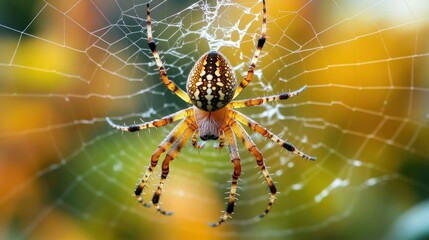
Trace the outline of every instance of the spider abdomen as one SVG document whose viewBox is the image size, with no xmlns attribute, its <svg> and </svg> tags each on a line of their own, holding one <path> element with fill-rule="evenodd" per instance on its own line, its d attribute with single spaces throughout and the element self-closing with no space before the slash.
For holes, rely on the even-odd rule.
<svg viewBox="0 0 429 240">
<path fill-rule="evenodd" d="M 211 51 L 203 55 L 195 64 L 188 77 L 187 84 L 187 92 L 194 106 L 204 111 L 209 111 L 207 112 L 215 111 L 224 107 L 231 101 L 235 93 L 236 83 L 235 77 L 230 64 L 226 58 L 220 53 L 215 51 Z"/>
</svg>

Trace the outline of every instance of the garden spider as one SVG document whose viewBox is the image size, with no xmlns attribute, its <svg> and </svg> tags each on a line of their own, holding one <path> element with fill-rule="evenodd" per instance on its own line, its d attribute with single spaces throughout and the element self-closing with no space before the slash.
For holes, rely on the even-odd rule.
<svg viewBox="0 0 429 240">
<path fill-rule="evenodd" d="M 159 202 L 165 181 L 169 173 L 169 165 L 191 137 L 193 147 L 200 149 L 205 145 L 197 143 L 198 135 L 202 141 L 213 140 L 218 140 L 217 148 L 222 148 L 225 144 L 229 147 L 230 159 L 233 165 L 232 181 L 226 210 L 217 222 L 209 225 L 218 226 L 224 222 L 230 217 L 234 210 L 236 191 L 239 177 L 241 173 L 240 157 L 238 151 L 236 137 L 242 142 L 250 153 L 256 158 L 256 162 L 269 187 L 271 194 L 266 208 L 260 217 L 266 216 L 270 210 L 276 198 L 276 187 L 265 165 L 263 157 L 249 135 L 239 123 L 240 123 L 285 148 L 290 152 L 305 159 L 314 160 L 316 159 L 297 149 L 291 144 L 280 138 L 253 120 L 233 109 L 260 105 L 264 103 L 291 98 L 299 94 L 305 90 L 305 86 L 296 91 L 272 96 L 232 101 L 248 85 L 252 78 L 258 57 L 266 39 L 266 11 L 265 0 L 262 0 L 263 9 L 262 32 L 253 55 L 246 77 L 236 87 L 236 80 L 230 64 L 226 58 L 219 52 L 213 51 L 206 53 L 197 61 L 189 75 L 186 84 L 187 94 L 169 79 L 165 68 L 156 49 L 156 44 L 152 37 L 150 11 L 149 4 L 147 4 L 147 25 L 148 45 L 155 59 L 162 80 L 166 87 L 183 100 L 193 106 L 156 120 L 135 125 L 125 126 L 117 125 L 107 118 L 108 123 L 114 128 L 122 131 L 133 132 L 153 127 L 161 127 L 176 121 L 181 120 L 177 125 L 160 144 L 151 157 L 150 163 L 140 182 L 135 189 L 135 195 L 139 203 L 147 207 L 151 205 L 143 200 L 142 195 L 149 178 L 157 165 L 160 155 L 169 149 L 162 163 L 162 172 L 160 180 L 152 198 L 152 203 L 159 212 L 165 215 L 173 214 L 162 209 Z"/>
</svg>

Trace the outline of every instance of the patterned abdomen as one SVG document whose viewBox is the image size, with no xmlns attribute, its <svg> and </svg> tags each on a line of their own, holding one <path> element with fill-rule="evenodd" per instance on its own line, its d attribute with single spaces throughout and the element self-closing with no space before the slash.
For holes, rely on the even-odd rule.
<svg viewBox="0 0 429 240">
<path fill-rule="evenodd" d="M 215 111 L 224 107 L 231 101 L 235 93 L 236 83 L 235 77 L 230 64 L 226 58 L 218 52 L 212 50 L 211 52 L 204 54 L 195 64 L 188 77 L 187 84 L 187 92 L 194 106 L 205 111 Z"/>
</svg>

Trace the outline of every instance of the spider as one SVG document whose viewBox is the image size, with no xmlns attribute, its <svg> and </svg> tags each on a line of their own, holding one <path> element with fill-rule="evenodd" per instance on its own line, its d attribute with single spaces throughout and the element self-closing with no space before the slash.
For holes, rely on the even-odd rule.
<svg viewBox="0 0 429 240">
<path fill-rule="evenodd" d="M 276 187 L 267 169 L 262 155 L 242 125 L 247 126 L 252 130 L 269 139 L 291 152 L 305 159 L 314 160 L 316 159 L 297 149 L 290 143 L 275 135 L 255 121 L 234 109 L 259 105 L 269 102 L 288 99 L 297 95 L 305 90 L 306 86 L 294 91 L 266 97 L 262 97 L 233 101 L 251 81 L 258 58 L 266 40 L 266 7 L 265 0 L 262 0 L 263 10 L 262 31 L 248 69 L 247 75 L 243 78 L 238 86 L 231 66 L 227 59 L 219 52 L 211 51 L 203 55 L 195 64 L 187 79 L 186 87 L 187 93 L 169 79 L 160 57 L 153 39 L 149 4 L 147 4 L 147 38 L 149 47 L 153 55 L 162 80 L 166 87 L 184 101 L 192 106 L 167 116 L 148 122 L 127 126 L 118 125 L 106 118 L 111 127 L 121 131 L 134 132 L 149 128 L 163 126 L 181 120 L 160 144 L 152 155 L 149 166 L 134 191 L 137 201 L 146 207 L 151 207 L 150 203 L 145 202 L 142 195 L 149 178 L 157 165 L 161 154 L 168 150 L 162 163 L 162 171 L 159 183 L 154 193 L 151 201 L 157 211 L 164 215 L 173 214 L 161 208 L 159 201 L 163 190 L 165 181 L 169 173 L 169 166 L 190 138 L 195 149 L 202 149 L 206 140 L 219 140 L 215 147 L 219 149 L 227 145 L 230 153 L 230 160 L 233 166 L 232 180 L 226 209 L 217 222 L 209 224 L 213 227 L 218 226 L 226 221 L 234 211 L 236 190 L 241 172 L 240 159 L 236 137 L 241 141 L 250 153 L 254 156 L 262 174 L 269 187 L 270 195 L 269 201 L 264 211 L 259 217 L 262 218 L 268 214 L 276 198 Z M 198 136 L 203 142 L 198 144 Z"/>
</svg>

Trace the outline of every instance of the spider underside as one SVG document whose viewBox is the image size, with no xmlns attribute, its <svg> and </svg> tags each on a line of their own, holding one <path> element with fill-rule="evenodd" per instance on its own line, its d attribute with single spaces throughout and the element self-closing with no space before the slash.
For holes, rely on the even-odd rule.
<svg viewBox="0 0 429 240">
<path fill-rule="evenodd" d="M 108 123 L 114 128 L 122 131 L 133 132 L 142 130 L 147 128 L 164 126 L 173 122 L 180 121 L 161 143 L 152 155 L 148 168 L 135 190 L 135 195 L 139 203 L 147 207 L 152 205 L 143 200 L 142 193 L 162 154 L 168 150 L 162 163 L 162 171 L 159 183 L 154 193 L 151 201 L 157 211 L 165 215 L 173 214 L 162 209 L 159 202 L 165 181 L 169 173 L 169 165 L 191 137 L 193 147 L 198 149 L 204 146 L 197 142 L 199 136 L 201 140 L 218 140 L 217 148 L 228 146 L 230 154 L 230 160 L 233 166 L 233 171 L 230 191 L 226 209 L 217 222 L 209 224 L 213 226 L 218 226 L 227 220 L 234 211 L 236 190 L 241 171 L 240 158 L 238 150 L 236 137 L 240 140 L 251 154 L 256 158 L 256 162 L 269 188 L 271 194 L 266 208 L 260 216 L 262 218 L 268 214 L 276 198 L 276 187 L 265 165 L 263 156 L 243 127 L 243 125 L 280 145 L 292 153 L 309 160 L 315 160 L 315 158 L 308 155 L 297 149 L 290 143 L 280 138 L 253 120 L 234 109 L 259 105 L 269 102 L 288 99 L 297 95 L 305 90 L 305 86 L 299 90 L 266 97 L 262 97 L 233 101 L 252 79 L 257 60 L 266 40 L 266 9 L 265 0 L 262 0 L 263 10 L 262 31 L 252 58 L 247 74 L 237 87 L 236 80 L 231 65 L 221 53 L 214 51 L 206 53 L 197 61 L 189 75 L 186 86 L 187 93 L 170 80 L 156 48 L 156 44 L 152 37 L 151 22 L 149 4 L 147 4 L 147 26 L 148 44 L 157 65 L 162 80 L 166 87 L 183 100 L 193 106 L 153 121 L 135 125 L 125 126 L 117 125 L 107 118 Z"/>
</svg>

